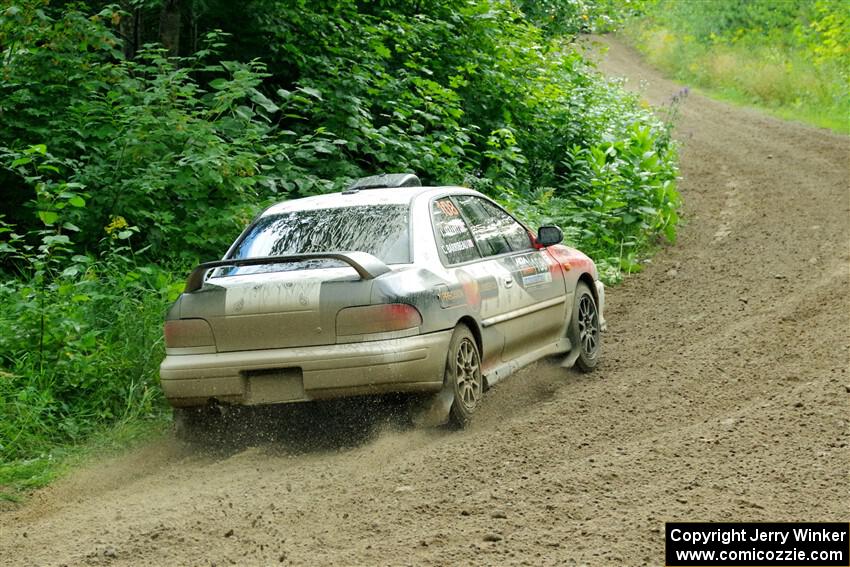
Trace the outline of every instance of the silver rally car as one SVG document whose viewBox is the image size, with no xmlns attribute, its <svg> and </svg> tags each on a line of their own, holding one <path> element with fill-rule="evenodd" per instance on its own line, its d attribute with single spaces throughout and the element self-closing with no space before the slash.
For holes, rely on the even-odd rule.
<svg viewBox="0 0 850 567">
<path fill-rule="evenodd" d="M 363 178 L 344 192 L 286 201 L 267 209 L 240 235 L 221 260 L 200 265 L 190 274 L 185 291 L 167 313 L 165 328 L 166 357 L 159 368 L 165 397 L 178 410 L 215 404 L 260 405 L 393 392 L 435 393 L 434 399 L 445 399 L 451 420 L 460 425 L 467 423 L 488 387 L 525 365 L 547 355 L 564 354 L 564 365 L 590 371 L 597 365 L 604 322 L 604 287 L 591 260 L 581 252 L 559 244 L 563 235 L 556 226 L 541 227 L 536 235 L 490 199 L 473 190 L 459 187 L 422 187 L 414 174 L 394 174 Z"/>
</svg>

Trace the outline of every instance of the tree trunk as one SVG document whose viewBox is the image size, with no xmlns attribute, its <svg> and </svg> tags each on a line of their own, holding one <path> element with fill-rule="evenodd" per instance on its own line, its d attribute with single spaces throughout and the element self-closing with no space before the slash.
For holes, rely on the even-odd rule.
<svg viewBox="0 0 850 567">
<path fill-rule="evenodd" d="M 122 39 L 123 45 L 123 52 L 126 59 L 133 59 L 139 46 L 138 38 L 139 18 L 139 9 L 133 7 L 132 3 L 127 0 L 120 2 L 120 9 L 128 14 L 121 18 L 119 25 L 119 34 Z"/>
<path fill-rule="evenodd" d="M 181 23 L 181 11 L 180 0 L 164 0 L 160 15 L 160 22 L 159 29 L 160 41 L 167 50 L 170 56 L 176 56 L 179 54 Z"/>
</svg>

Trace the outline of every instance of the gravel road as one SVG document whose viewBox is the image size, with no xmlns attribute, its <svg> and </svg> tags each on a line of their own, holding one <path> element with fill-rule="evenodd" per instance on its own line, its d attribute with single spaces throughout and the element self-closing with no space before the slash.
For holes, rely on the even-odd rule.
<svg viewBox="0 0 850 567">
<path fill-rule="evenodd" d="M 120 457 L 90 465 L 35 495 L 25 505 L 0 512 L 0 564 L 7 565 L 616 565 L 662 565 L 664 521 L 847 521 L 850 456 L 848 445 L 850 386 L 850 138 L 713 101 L 691 92 L 681 107 L 676 137 L 682 141 L 684 220 L 677 245 L 661 249 L 644 272 L 610 290 L 604 362 L 591 376 L 560 369 L 555 361 L 542 361 L 500 384 L 488 394 L 480 419 L 466 432 L 405 429 L 382 420 L 329 426 L 336 409 L 290 426 L 299 436 L 201 451 L 167 437 Z M 665 105 L 682 88 L 646 66 L 634 52 L 610 39 L 611 49 L 600 65 L 607 74 L 624 77 L 654 105 Z"/>
</svg>

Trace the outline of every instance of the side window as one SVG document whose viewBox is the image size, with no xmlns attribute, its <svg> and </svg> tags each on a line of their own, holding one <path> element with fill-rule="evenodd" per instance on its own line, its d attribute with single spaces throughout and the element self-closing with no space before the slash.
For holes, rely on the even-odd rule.
<svg viewBox="0 0 850 567">
<path fill-rule="evenodd" d="M 470 231 L 454 203 L 448 198 L 443 198 L 434 201 L 432 205 L 432 218 L 436 236 L 437 245 L 445 259 L 447 264 L 456 264 L 475 260 L 480 258 Z"/>
<path fill-rule="evenodd" d="M 525 228 L 509 215 L 488 201 L 477 197 L 469 196 L 456 197 L 458 205 L 468 222 L 474 238 L 484 256 L 497 255 L 513 251 L 527 250 L 532 248 L 531 240 Z"/>
</svg>

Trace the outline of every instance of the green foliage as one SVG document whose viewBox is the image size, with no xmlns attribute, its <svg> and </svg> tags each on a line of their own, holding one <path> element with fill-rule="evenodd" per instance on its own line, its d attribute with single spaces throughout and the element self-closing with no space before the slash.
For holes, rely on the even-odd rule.
<svg viewBox="0 0 850 567">
<path fill-rule="evenodd" d="M 840 0 L 815 0 L 815 2 L 807 7 L 803 22 L 798 22 L 794 29 L 794 36 L 798 43 L 803 45 L 806 51 L 813 54 L 815 63 L 822 65 L 829 65 L 834 64 L 843 70 L 845 81 L 850 77 L 850 7 L 847 3 Z"/>
<path fill-rule="evenodd" d="M 157 369 L 162 356 L 161 320 L 165 307 L 182 290 L 182 282 L 174 282 L 169 273 L 155 267 L 135 265 L 131 250 L 124 245 L 127 235 L 116 231 L 109 252 L 100 258 L 72 253 L 68 237 L 49 229 L 40 231 L 41 242 L 38 246 L 28 245 L 5 224 L 0 231 L 9 233 L 15 245 L 6 244 L 6 253 L 24 276 L 0 282 L 0 454 L 3 460 L 22 459 L 48 451 L 54 444 L 77 443 L 104 423 L 153 413 L 160 395 L 157 385 Z"/>
<path fill-rule="evenodd" d="M 299 188 L 286 194 L 305 192 L 328 185 L 308 172 L 336 147 L 319 131 L 299 135 L 274 128 L 269 115 L 286 111 L 257 90 L 265 76 L 264 65 L 257 61 L 204 64 L 201 56 L 211 56 L 209 48 L 196 57 L 181 60 L 167 59 L 162 50 L 152 46 L 140 52 L 135 60 L 126 60 L 115 50 L 118 40 L 100 21 L 110 21 L 114 13 L 104 10 L 95 21 L 71 10 L 64 13 L 61 23 L 44 17 L 24 26 L 15 20 L 0 21 L 0 40 L 11 45 L 49 44 L 10 52 L 0 88 L 0 107 L 10 126 L 0 138 L 0 153 L 12 158 L 5 162 L 21 201 L 35 210 L 41 221 L 56 219 L 55 203 L 42 207 L 45 196 L 55 201 L 59 190 L 53 179 L 69 179 L 62 191 L 72 188 L 87 195 L 87 206 L 68 219 L 81 229 L 75 243 L 82 249 L 95 248 L 112 216 L 123 216 L 140 229 L 136 240 L 158 254 L 217 255 L 250 219 L 258 201 L 276 194 L 282 180 L 299 179 Z M 30 158 L 14 148 L 33 143 L 45 154 L 49 142 L 50 159 L 34 167 Z M 22 214 L 26 207 L 6 213 L 22 227 L 35 220 Z M 208 78 L 208 86 L 201 88 L 194 76 L 201 74 Z M 207 41 L 214 49 L 220 36 L 211 33 Z"/>
<path fill-rule="evenodd" d="M 593 171 L 592 147 L 604 152 L 615 140 L 627 141 L 635 124 L 649 129 L 659 167 L 671 176 L 674 154 L 660 124 L 617 86 L 605 82 L 558 36 L 551 38 L 508 3 L 493 0 L 436 2 L 424 9 L 406 1 L 364 5 L 352 0 L 333 2 L 334 11 L 321 5 L 258 0 L 252 3 L 250 27 L 262 41 L 262 62 L 247 48 L 247 61 L 220 60 L 229 40 L 223 33 L 208 33 L 204 48 L 194 55 L 175 60 L 154 46 L 141 47 L 133 59 L 125 59 L 112 25 L 123 16 L 109 7 L 90 18 L 71 8 L 51 17 L 31 5 L 7 10 L 0 22 L 0 39 L 8 48 L 0 88 L 0 111 L 13 118 L 0 143 L 14 195 L 6 216 L 23 230 L 59 219 L 57 208 L 82 202 L 86 205 L 61 217 L 77 229 L 73 244 L 78 252 L 96 250 L 111 219 L 120 216 L 139 229 L 130 240 L 149 257 L 184 257 L 186 262 L 218 255 L 258 209 L 274 201 L 333 190 L 354 177 L 379 171 L 417 171 L 428 183 L 468 183 L 501 198 L 503 193 L 527 198 L 545 187 L 580 200 L 578 171 Z M 628 231 L 619 236 L 615 248 L 596 238 L 574 241 L 602 257 L 618 254 Z M 612 185 L 624 190 L 644 164 L 632 162 L 622 167 L 637 168 Z M 647 225 L 648 236 L 665 233 L 667 224 Z M 38 165 L 21 152 L 43 150 Z M 574 5 L 576 15 L 593 4 Z M 573 146 L 589 151 L 564 155 Z M 221 24 L 232 13 L 221 7 Z M 557 216 L 558 221 L 569 226 L 573 219 Z M 75 195 L 72 203 L 59 196 Z"/>
<path fill-rule="evenodd" d="M 850 104 L 850 4 L 841 0 L 795 0 L 779 3 L 769 0 L 718 0 L 711 2 L 681 2 L 661 0 L 645 6 L 644 15 L 627 26 L 627 33 L 652 62 L 682 80 L 704 87 L 735 101 L 762 106 L 784 117 L 798 119 L 850 133 L 847 111 Z"/>
<path fill-rule="evenodd" d="M 174 281 L 168 270 L 138 263 L 129 240 L 139 230 L 121 217 L 111 219 L 97 255 L 76 253 L 73 238 L 81 232 L 76 224 L 90 202 L 79 183 L 66 182 L 57 177 L 63 165 L 40 144 L 16 152 L 6 149 L 0 157 L 6 167 L 16 170 L 36 191 L 30 205 L 40 225 L 20 234 L 0 216 L 0 265 L 17 277 L 0 280 L 0 462 L 0 486 L 13 485 L 23 488 L 41 485 L 51 479 L 59 462 L 54 447 L 78 443 L 107 424 L 156 414 L 161 396 L 156 382 L 158 365 L 163 353 L 160 325 L 165 306 L 179 294 L 183 283 Z"/>
<path fill-rule="evenodd" d="M 627 19 L 643 13 L 645 5 L 652 0 L 516 0 L 521 10 L 530 21 L 550 36 L 573 36 L 580 33 L 597 33 L 613 31 L 620 28 Z"/>
<path fill-rule="evenodd" d="M 539 188 L 530 200 L 515 194 L 504 195 L 503 201 L 510 210 L 538 225 L 554 223 L 564 228 L 565 239 L 570 242 L 581 242 L 587 249 L 608 252 L 603 256 L 597 255 L 596 262 L 602 276 L 609 282 L 619 280 L 623 273 L 639 271 L 641 256 L 653 243 L 653 235 L 661 232 L 671 241 L 675 240 L 675 229 L 678 219 L 679 196 L 675 189 L 676 169 L 664 161 L 669 155 L 659 156 L 657 133 L 636 124 L 631 126 L 626 139 L 587 149 L 576 146 L 567 149 L 566 162 L 573 168 L 572 175 L 576 181 L 568 192 L 550 188 Z"/>
</svg>

